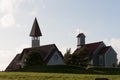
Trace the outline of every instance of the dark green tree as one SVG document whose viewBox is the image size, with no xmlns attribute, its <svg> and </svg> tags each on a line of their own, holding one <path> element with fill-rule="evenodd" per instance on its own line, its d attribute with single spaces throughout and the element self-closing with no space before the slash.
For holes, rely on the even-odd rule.
<svg viewBox="0 0 120 80">
<path fill-rule="evenodd" d="M 64 62 L 69 65 L 71 61 L 71 48 L 67 49 L 65 54 L 64 55 Z"/>
<path fill-rule="evenodd" d="M 88 54 L 88 49 L 86 47 L 82 47 L 82 48 L 73 54 L 72 55 L 72 60 L 71 64 L 74 65 L 83 67 L 87 67 L 89 64 L 90 58 Z"/>
<path fill-rule="evenodd" d="M 44 62 L 40 54 L 41 53 L 33 52 L 28 52 L 30 53 L 26 54 L 24 62 L 25 67 L 26 66 L 34 66 L 43 65 L 44 63 Z"/>
</svg>

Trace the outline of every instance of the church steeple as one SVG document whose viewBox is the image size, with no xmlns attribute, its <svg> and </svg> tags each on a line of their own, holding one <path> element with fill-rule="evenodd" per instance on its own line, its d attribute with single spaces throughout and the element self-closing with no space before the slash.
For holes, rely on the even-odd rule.
<svg viewBox="0 0 120 80">
<path fill-rule="evenodd" d="M 40 30 L 39 25 L 36 18 L 35 18 L 32 28 L 32 29 L 30 33 L 30 37 L 32 37 L 32 47 L 39 47 L 40 45 L 40 36 L 42 36 L 42 34 Z"/>
<path fill-rule="evenodd" d="M 86 37 L 83 33 L 79 33 L 77 36 L 77 48 L 79 48 L 85 45 L 85 37 Z"/>
</svg>

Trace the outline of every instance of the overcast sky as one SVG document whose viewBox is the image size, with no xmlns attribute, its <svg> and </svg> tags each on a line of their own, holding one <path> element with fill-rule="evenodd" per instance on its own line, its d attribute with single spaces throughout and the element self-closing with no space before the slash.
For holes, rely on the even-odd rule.
<svg viewBox="0 0 120 80">
<path fill-rule="evenodd" d="M 104 41 L 106 45 L 112 45 L 112 46 L 118 54 L 119 61 L 120 59 L 120 0 L 0 0 L 0 37 L 1 35 L 0 42 L 0 70 L 4 70 L 15 56 L 17 53 L 21 53 L 23 49 L 24 48 L 31 47 L 31 39 L 29 36 L 30 31 L 35 17 L 37 17 L 38 22 L 43 35 L 41 38 L 41 45 L 51 44 L 55 43 L 60 50 L 64 54 L 66 50 L 66 48 L 72 48 L 72 51 L 74 51 L 76 47 L 76 36 L 79 32 L 83 32 L 86 36 L 86 43 L 98 42 L 99 41 Z"/>
</svg>

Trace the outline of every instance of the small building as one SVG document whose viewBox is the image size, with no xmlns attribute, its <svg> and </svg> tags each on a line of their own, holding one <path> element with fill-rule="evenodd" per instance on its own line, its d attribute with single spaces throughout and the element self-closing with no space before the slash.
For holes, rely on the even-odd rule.
<svg viewBox="0 0 120 80">
<path fill-rule="evenodd" d="M 87 49 L 87 53 L 90 58 L 90 65 L 95 66 L 109 67 L 113 67 L 117 66 L 117 54 L 115 50 L 110 46 L 106 46 L 104 42 L 103 41 L 91 43 L 85 44 L 85 37 L 86 37 L 83 33 L 79 33 L 81 34 L 78 34 L 77 39 L 77 48 L 73 53 L 73 54 L 80 51 L 81 49 L 82 51 L 82 48 L 86 47 Z"/>
<path fill-rule="evenodd" d="M 32 46 L 31 48 L 27 48 L 23 49 L 22 53 L 16 55 L 14 59 L 12 61 L 8 66 L 5 71 L 9 71 L 18 69 L 23 68 L 24 68 L 24 63 L 26 54 L 28 54 L 32 51 L 34 51 L 40 54 L 44 62 L 44 64 L 49 65 L 64 65 L 63 55 L 62 54 L 59 50 L 55 44 L 40 45 L 40 36 L 42 36 L 42 33 L 41 32 L 36 18 L 35 18 L 32 28 L 31 33 L 30 31 L 30 36 L 32 40 Z"/>
</svg>

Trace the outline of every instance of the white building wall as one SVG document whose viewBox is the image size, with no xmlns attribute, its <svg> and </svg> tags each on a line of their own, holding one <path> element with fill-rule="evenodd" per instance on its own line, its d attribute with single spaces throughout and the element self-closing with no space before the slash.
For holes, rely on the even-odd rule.
<svg viewBox="0 0 120 80">
<path fill-rule="evenodd" d="M 40 45 L 40 41 L 36 39 L 37 40 L 32 40 L 32 47 L 39 47 Z"/>
<path fill-rule="evenodd" d="M 85 36 L 81 36 L 80 39 L 80 45 L 82 45 L 80 46 L 85 45 Z"/>
<path fill-rule="evenodd" d="M 99 55 L 99 66 L 104 66 L 104 55 Z"/>
<path fill-rule="evenodd" d="M 55 52 L 47 64 L 48 65 L 64 65 L 64 61 L 57 51 L 55 51 Z"/>
<path fill-rule="evenodd" d="M 93 60 L 93 66 L 99 66 L 99 59 L 98 54 L 101 49 L 102 48 L 106 46 L 104 43 L 101 43 L 99 46 L 94 52 L 92 56 Z"/>
<path fill-rule="evenodd" d="M 77 48 L 79 48 L 84 45 L 85 45 L 85 36 L 83 35 L 79 37 L 77 37 Z"/>
<path fill-rule="evenodd" d="M 117 53 L 113 50 L 112 46 L 105 54 L 105 66 L 108 67 L 113 67 L 117 65 Z"/>
</svg>

